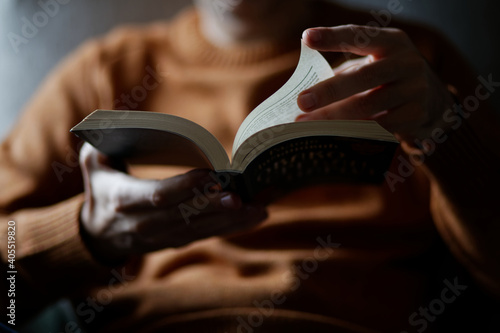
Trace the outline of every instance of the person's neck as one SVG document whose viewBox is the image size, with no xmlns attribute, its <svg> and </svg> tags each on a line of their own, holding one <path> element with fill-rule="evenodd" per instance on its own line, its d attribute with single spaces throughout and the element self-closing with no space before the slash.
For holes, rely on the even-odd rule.
<svg viewBox="0 0 500 333">
<path fill-rule="evenodd" d="M 243 17 L 229 11 L 222 13 L 217 11 L 210 7 L 201 5 L 196 6 L 200 16 L 200 26 L 203 36 L 212 44 L 219 47 L 227 47 L 239 45 L 245 45 L 269 42 L 277 42 L 281 43 L 296 39 L 300 39 L 302 30 L 308 27 L 308 24 L 311 20 L 311 11 L 306 1 L 289 1 L 295 5 L 287 8 L 274 14 L 261 15 L 258 20 L 252 20 L 247 17 Z"/>
</svg>

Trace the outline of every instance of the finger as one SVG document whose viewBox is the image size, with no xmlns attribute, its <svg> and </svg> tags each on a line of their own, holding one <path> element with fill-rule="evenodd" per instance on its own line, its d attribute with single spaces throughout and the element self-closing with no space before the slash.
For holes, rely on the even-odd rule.
<svg viewBox="0 0 500 333">
<path fill-rule="evenodd" d="M 193 170 L 185 174 L 162 180 L 151 180 L 139 179 L 112 168 L 113 161 L 86 142 L 82 147 L 80 153 L 80 161 L 88 202 L 92 202 L 91 193 L 98 196 L 100 201 L 105 201 L 112 206 L 114 211 L 121 212 L 134 210 L 149 207 L 165 207 L 176 204 L 194 196 L 201 187 L 207 191 L 211 186 L 217 186 L 217 181 L 210 178 L 210 171 L 202 169 Z"/>
<path fill-rule="evenodd" d="M 188 199 L 196 196 L 200 193 L 209 193 L 213 187 L 217 187 L 217 183 L 210 177 L 210 170 L 200 169 L 195 169 L 187 173 L 162 180 L 147 180 L 134 178 L 129 176 L 127 180 L 120 183 L 118 197 L 119 204 L 117 208 L 118 211 L 131 211 L 152 208 L 162 208 L 174 206 Z"/>
<path fill-rule="evenodd" d="M 105 200 L 112 206 L 114 211 L 121 212 L 131 211 L 144 208 L 159 207 L 166 207 L 177 204 L 196 195 L 201 189 L 205 192 L 209 191 L 213 187 L 217 187 L 217 178 L 211 174 L 211 170 L 199 169 L 193 170 L 185 174 L 162 180 L 148 180 L 136 178 L 109 167 L 109 159 L 93 147 L 86 143 L 81 150 L 80 161 L 81 161 L 85 185 L 86 193 L 107 193 L 106 196 L 99 196 L 101 200 Z"/>
<path fill-rule="evenodd" d="M 79 162 L 82 173 L 83 180 L 85 191 L 86 202 L 91 203 L 91 191 L 90 193 L 91 186 L 89 173 L 92 165 L 92 146 L 86 142 L 82 146 L 79 153 Z"/>
<path fill-rule="evenodd" d="M 333 27 L 323 27 L 313 28 L 305 30 L 302 37 L 305 43 L 312 48 L 320 51 L 341 52 L 353 53 L 359 55 L 367 55 L 371 54 L 377 57 L 384 57 L 403 45 L 411 45 L 407 36 L 403 31 L 393 28 L 383 28 L 370 26 L 348 25 Z"/>
<path fill-rule="evenodd" d="M 111 167 L 111 160 L 101 153 L 96 148 L 85 142 L 80 151 L 80 162 L 85 185 L 86 201 L 92 204 L 96 199 L 102 207 L 111 207 L 113 211 L 119 212 L 146 206 L 155 206 L 155 192 L 158 188 L 161 194 L 162 187 L 161 181 L 138 179 Z M 186 196 L 181 195 L 179 200 L 184 200 Z"/>
<path fill-rule="evenodd" d="M 90 206 L 87 206 L 88 209 L 93 204 L 92 195 L 95 189 L 94 185 L 101 186 L 118 182 L 117 180 L 113 181 L 112 176 L 115 177 L 122 174 L 121 169 L 126 169 L 125 163 L 117 161 L 113 162 L 89 143 L 85 142 L 80 149 L 79 158 L 79 162 L 83 178 L 86 201 Z M 104 176 L 108 174 L 111 176 Z"/>
<path fill-rule="evenodd" d="M 136 221 L 137 225 L 137 232 L 148 235 L 153 235 L 159 232 L 167 232 L 174 225 L 188 225 L 198 218 L 215 213 L 220 213 L 228 211 L 235 211 L 241 209 L 242 205 L 241 200 L 237 194 L 226 192 L 207 194 L 200 196 L 196 196 L 180 203 L 166 208 L 137 210 L 132 212 L 127 212 L 126 218 Z"/>
<path fill-rule="evenodd" d="M 306 112 L 314 110 L 356 94 L 391 82 L 400 78 L 407 73 L 400 68 L 400 61 L 389 58 L 384 59 L 357 67 L 357 69 L 346 72 L 340 73 L 331 78 L 318 83 L 312 87 L 301 92 L 297 101 L 299 107 Z"/>
<path fill-rule="evenodd" d="M 227 210 L 220 212 L 215 212 L 208 214 L 203 214 L 192 218 L 187 224 L 185 220 L 177 220 L 174 222 L 165 223 L 165 217 L 159 217 L 157 223 L 160 227 L 153 233 L 149 232 L 139 233 L 135 234 L 149 247 L 146 251 L 168 247 L 178 247 L 192 242 L 198 240 L 214 236 L 225 235 L 254 227 L 267 218 L 267 212 L 263 206 L 246 205 L 237 210 Z"/>
<path fill-rule="evenodd" d="M 415 87 L 409 82 L 403 81 L 389 84 L 354 95 L 350 97 L 308 113 L 303 114 L 297 117 L 297 121 L 334 119 L 353 119 L 357 120 L 366 119 L 374 119 L 382 112 L 398 107 L 413 100 Z"/>
<path fill-rule="evenodd" d="M 348 72 L 356 69 L 366 64 L 370 63 L 374 61 L 374 58 L 370 55 L 366 56 L 355 59 L 345 61 L 340 65 L 334 68 L 333 69 L 335 75 L 337 75 L 343 72 Z"/>
<path fill-rule="evenodd" d="M 85 142 L 80 150 L 79 159 L 80 164 L 86 171 L 98 169 L 104 169 L 102 170 L 110 169 L 123 172 L 127 172 L 127 167 L 126 163 L 122 160 L 116 158 L 112 158 L 103 154 L 89 143 Z"/>
</svg>

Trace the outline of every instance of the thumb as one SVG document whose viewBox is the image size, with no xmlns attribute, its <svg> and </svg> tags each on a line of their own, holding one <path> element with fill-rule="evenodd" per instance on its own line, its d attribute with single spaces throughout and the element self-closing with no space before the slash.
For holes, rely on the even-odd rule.
<svg viewBox="0 0 500 333">
<path fill-rule="evenodd" d="M 122 161 L 123 168 L 114 167 L 119 164 L 116 160 L 110 158 L 100 152 L 89 143 L 85 142 L 80 150 L 79 161 L 82 174 L 86 202 L 90 204 L 93 203 L 93 188 L 92 183 L 102 186 L 108 186 L 110 181 L 117 180 L 116 177 L 126 176 L 125 173 L 121 172 L 127 170 Z M 100 177 L 103 179 L 95 179 Z"/>
<path fill-rule="evenodd" d="M 96 170 L 105 170 L 112 171 L 108 169 L 111 169 L 127 173 L 127 167 L 126 163 L 122 160 L 115 158 L 110 157 L 102 153 L 86 141 L 80 150 L 79 160 L 82 171 L 87 172 L 87 173 Z"/>
</svg>

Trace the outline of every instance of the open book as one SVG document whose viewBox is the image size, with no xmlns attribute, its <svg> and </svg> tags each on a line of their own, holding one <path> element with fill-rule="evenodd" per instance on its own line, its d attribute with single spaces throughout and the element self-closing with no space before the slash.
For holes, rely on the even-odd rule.
<svg viewBox="0 0 500 333">
<path fill-rule="evenodd" d="M 237 192 L 246 201 L 254 199 L 257 195 L 267 202 L 295 188 L 316 183 L 335 182 L 378 183 L 382 181 L 398 143 L 394 136 L 374 121 L 327 120 L 321 121 L 293 122 L 301 112 L 296 101 L 300 92 L 321 81 L 333 76 L 332 69 L 320 53 L 302 44 L 300 59 L 297 68 L 289 80 L 276 92 L 253 110 L 242 123 L 235 137 L 230 159 L 220 142 L 209 132 L 198 124 L 183 118 L 167 114 L 139 111 L 120 111 L 96 110 L 74 127 L 71 131 L 107 155 L 126 159 L 132 162 L 189 166 L 212 169 L 229 179 L 223 187 Z"/>
</svg>

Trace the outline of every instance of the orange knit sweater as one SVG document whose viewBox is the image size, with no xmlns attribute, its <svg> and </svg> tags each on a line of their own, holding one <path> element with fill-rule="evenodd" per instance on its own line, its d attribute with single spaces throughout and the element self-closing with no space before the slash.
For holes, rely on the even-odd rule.
<svg viewBox="0 0 500 333">
<path fill-rule="evenodd" d="M 61 296 L 72 299 L 78 319 L 93 332 L 274 332 L 278 331 L 357 332 L 370 331 L 397 332 L 423 326 L 410 317 L 430 300 L 441 297 L 440 290 L 447 286 L 436 274 L 446 251 L 438 245 L 443 241 L 484 290 L 500 295 L 500 244 L 500 212 L 495 206 L 500 182 L 500 139 L 497 119 L 483 100 L 475 111 L 463 113 L 466 117 L 448 114 L 454 126 L 429 156 L 405 142 L 397 152 L 388 179 L 382 186 L 325 185 L 299 190 L 269 206 L 270 217 L 258 228 L 235 235 L 205 239 L 180 248 L 170 248 L 135 258 L 120 267 L 107 267 L 90 255 L 79 235 L 79 211 L 83 201 L 81 176 L 77 160 L 80 143 L 68 130 L 94 109 L 135 109 L 177 114 L 203 125 L 229 149 L 237 129 L 247 113 L 287 81 L 298 60 L 300 40 L 282 44 L 258 44 L 221 50 L 211 45 L 200 34 L 196 12 L 190 8 L 171 22 L 120 29 L 101 39 L 86 43 L 50 76 L 27 107 L 25 113 L 0 148 L 0 243 L 3 272 L 7 270 L 7 221 L 16 221 L 16 307 L 19 321 Z M 423 28 L 401 24 L 444 82 L 455 88 L 461 100 L 498 89 L 487 76 L 478 82 L 447 42 Z M 316 5 L 318 27 L 349 23 L 368 24 L 372 16 L 320 3 Z M 166 177 L 184 171 L 175 167 L 134 165 L 129 171 L 138 177 Z M 341 54 L 327 56 L 334 66 L 345 59 Z M 463 281 L 461 276 L 450 275 L 447 282 Z M 7 306 L 3 294 L 1 308 Z M 437 292 L 430 287 L 437 281 Z"/>
</svg>

